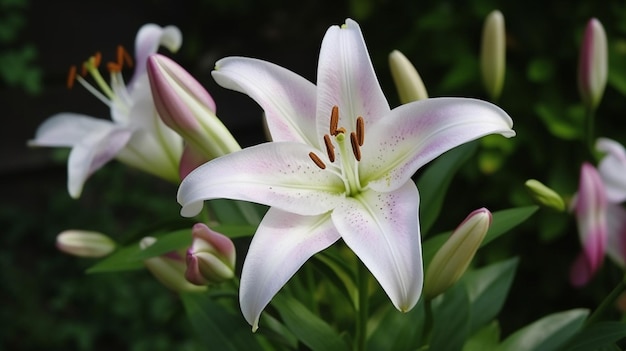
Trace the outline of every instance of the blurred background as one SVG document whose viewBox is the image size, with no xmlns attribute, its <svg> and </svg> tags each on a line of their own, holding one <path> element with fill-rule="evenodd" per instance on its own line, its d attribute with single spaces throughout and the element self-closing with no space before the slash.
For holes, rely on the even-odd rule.
<svg viewBox="0 0 626 351">
<path fill-rule="evenodd" d="M 452 229 L 471 211 L 484 206 L 494 211 L 533 203 L 522 185 L 527 178 L 537 178 L 567 197 L 576 191 L 579 169 L 583 158 L 583 109 L 576 86 L 576 66 L 582 32 L 589 18 L 596 17 L 605 25 L 610 47 L 609 85 L 597 113 L 596 133 L 626 143 L 626 3 L 622 1 L 598 1 L 530 0 L 522 2 L 487 0 L 458 1 L 378 0 L 208 0 L 186 1 L 162 0 L 109 1 L 41 0 L 0 0 L 0 104 L 5 125 L 0 128 L 0 243 L 0 350 L 194 350 L 194 344 L 179 300 L 143 271 L 120 274 L 87 275 L 83 273 L 94 261 L 67 256 L 55 250 L 55 237 L 61 230 L 73 228 L 98 230 L 118 239 L 134 233 L 158 219 L 178 217 L 179 207 L 175 200 L 176 186 L 112 162 L 90 178 L 79 201 L 70 198 L 66 189 L 66 150 L 30 149 L 26 145 L 40 123 L 57 112 L 70 111 L 109 119 L 108 108 L 79 86 L 69 91 L 66 87 L 67 69 L 100 50 L 105 60 L 114 57 L 118 43 L 132 51 L 135 34 L 142 24 L 176 25 L 183 31 L 183 49 L 171 56 L 203 83 L 217 102 L 217 113 L 244 147 L 264 141 L 260 109 L 250 98 L 218 87 L 209 76 L 216 60 L 229 55 L 250 56 L 272 61 L 315 81 L 319 45 L 326 29 L 351 17 L 360 23 L 381 84 L 392 106 L 399 104 L 387 63 L 387 55 L 396 48 L 404 53 L 419 70 L 430 96 L 459 96 L 487 98 L 480 79 L 478 56 L 483 19 L 496 8 L 504 14 L 507 32 L 507 70 L 503 94 L 497 103 L 513 117 L 518 136 L 508 141 L 490 138 L 482 142 L 477 155 L 466 163 L 454 180 L 442 213 L 431 234 Z M 520 256 L 519 270 L 500 319 L 504 335 L 546 314 L 570 308 L 595 306 L 623 274 L 608 261 L 603 270 L 585 289 L 573 289 L 568 282 L 569 267 L 580 247 L 573 218 L 570 214 L 540 210 L 524 225 L 480 251 L 475 264 L 480 265 L 512 256 Z"/>
</svg>

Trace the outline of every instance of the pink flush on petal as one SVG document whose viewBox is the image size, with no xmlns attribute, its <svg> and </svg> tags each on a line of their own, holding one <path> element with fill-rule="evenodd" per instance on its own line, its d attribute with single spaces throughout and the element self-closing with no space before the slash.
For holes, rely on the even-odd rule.
<svg viewBox="0 0 626 351">
<path fill-rule="evenodd" d="M 577 275 L 578 279 L 571 279 L 574 286 L 578 282 L 584 284 L 597 270 L 602 264 L 605 252 L 607 239 L 607 202 L 603 183 L 598 172 L 595 167 L 588 163 L 584 163 L 581 168 L 579 189 L 575 204 L 575 211 L 580 239 L 583 246 L 583 257 L 576 260 L 572 272 L 572 276 Z"/>
</svg>

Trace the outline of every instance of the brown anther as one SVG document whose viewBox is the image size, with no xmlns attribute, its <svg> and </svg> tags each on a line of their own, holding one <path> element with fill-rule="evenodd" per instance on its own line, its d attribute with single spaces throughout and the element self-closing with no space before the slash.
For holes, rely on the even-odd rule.
<svg viewBox="0 0 626 351">
<path fill-rule="evenodd" d="M 339 117 L 338 106 L 334 105 L 332 108 L 330 122 L 330 135 L 335 136 L 337 135 L 338 131 L 338 129 L 337 131 Z"/>
<path fill-rule="evenodd" d="M 351 132 L 350 137 L 352 148 L 352 150 L 356 160 L 359 161 L 361 160 L 361 156 L 360 147 L 358 143 L 358 140 L 357 135 L 355 132 Z"/>
<path fill-rule="evenodd" d="M 334 148 L 333 144 L 331 142 L 330 137 L 327 133 L 325 136 L 324 134 L 324 141 L 328 156 L 330 161 L 333 162 L 335 161 L 335 157 Z"/>
<path fill-rule="evenodd" d="M 131 67 L 133 66 L 133 62 L 132 58 L 122 45 L 118 45 L 117 50 L 117 63 L 121 66 L 125 63 L 127 67 Z"/>
<path fill-rule="evenodd" d="M 67 87 L 68 89 L 72 89 L 75 79 L 76 79 L 77 69 L 75 65 L 72 65 L 69 70 L 67 80 Z"/>
<path fill-rule="evenodd" d="M 85 77 L 87 74 L 87 64 L 85 63 L 84 62 L 81 66 L 81 73 L 80 73 L 82 77 Z"/>
<path fill-rule="evenodd" d="M 313 152 L 311 152 L 310 151 L 309 156 L 314 163 L 321 169 L 325 169 L 326 167 L 326 166 L 322 160 Z"/>
<path fill-rule="evenodd" d="M 122 68 L 122 65 L 119 64 L 114 62 L 108 62 L 107 65 L 107 70 L 110 72 L 121 72 Z"/>
<path fill-rule="evenodd" d="M 364 142 L 364 130 L 365 126 L 364 125 L 364 121 L 363 117 L 359 116 L 356 121 L 356 135 L 359 147 L 360 146 L 362 146 Z"/>
<path fill-rule="evenodd" d="M 101 62 L 101 59 L 102 57 L 100 52 L 96 52 L 92 58 L 93 58 L 93 63 L 94 67 L 98 68 Z"/>
</svg>

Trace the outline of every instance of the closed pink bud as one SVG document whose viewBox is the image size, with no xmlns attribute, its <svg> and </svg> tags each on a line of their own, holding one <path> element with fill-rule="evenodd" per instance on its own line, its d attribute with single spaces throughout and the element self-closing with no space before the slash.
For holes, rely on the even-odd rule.
<svg viewBox="0 0 626 351">
<path fill-rule="evenodd" d="M 187 263 L 187 268 L 185 274 L 187 280 L 196 285 L 203 285 L 222 282 L 234 278 L 234 272 L 236 256 L 236 252 L 235 247 L 231 239 L 224 235 L 212 230 L 206 225 L 202 223 L 196 223 L 192 229 L 193 240 L 192 245 L 188 250 L 186 259 Z"/>
<path fill-rule="evenodd" d="M 591 110 L 595 109 L 598 105 L 602 97 L 607 82 L 608 72 L 608 54 L 606 33 L 600 21 L 595 18 L 591 18 L 588 22 L 585 30 L 580 52 L 578 71 L 578 85 L 580 94 L 584 104 Z"/>
</svg>

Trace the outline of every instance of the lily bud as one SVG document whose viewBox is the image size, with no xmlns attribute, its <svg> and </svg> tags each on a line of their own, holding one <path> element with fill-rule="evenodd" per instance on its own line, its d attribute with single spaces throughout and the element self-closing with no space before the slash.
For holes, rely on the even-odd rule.
<svg viewBox="0 0 626 351">
<path fill-rule="evenodd" d="M 608 204 L 604 187 L 601 177 L 595 167 L 588 163 L 584 163 L 581 168 L 579 186 L 578 192 L 573 203 L 576 217 L 580 240 L 584 251 L 578 256 L 571 269 L 570 274 L 570 279 L 573 286 L 582 286 L 586 284 L 600 267 L 602 265 L 605 253 L 607 240 L 607 208 Z"/>
<path fill-rule="evenodd" d="M 485 208 L 481 208 L 472 212 L 455 230 L 449 238 L 437 252 L 427 268 L 424 286 L 424 294 L 427 299 L 431 299 L 442 293 L 458 281 L 465 272 L 483 240 L 491 224 L 492 216 L 490 211 Z"/>
<path fill-rule="evenodd" d="M 600 21 L 595 18 L 593 18 L 588 21 L 585 31 L 580 51 L 578 71 L 578 87 L 583 102 L 588 109 L 593 110 L 598 106 L 602 97 L 607 82 L 608 72 L 608 54 L 606 33 Z"/>
<path fill-rule="evenodd" d="M 213 99 L 200 83 L 179 65 L 165 56 L 156 54 L 149 57 L 147 65 L 150 84 L 156 107 L 162 120 L 169 127 L 182 136 L 185 141 L 209 159 L 215 158 L 242 149 L 229 131 L 215 114 L 216 106 Z"/>
<path fill-rule="evenodd" d="M 175 292 L 187 292 L 202 291 L 206 290 L 206 286 L 197 286 L 188 282 L 185 278 L 185 272 L 186 266 L 182 255 L 176 252 L 171 252 L 164 255 L 154 257 L 144 260 L 144 264 L 148 270 L 152 273 L 154 277 L 166 287 Z M 144 237 L 139 244 L 141 249 L 144 250 L 155 243 L 157 239 L 153 237 Z"/>
<path fill-rule="evenodd" d="M 98 232 L 79 230 L 66 230 L 59 234 L 56 239 L 56 245 L 59 250 L 72 255 L 82 257 L 91 257 L 96 258 L 105 256 L 114 251 L 116 244 L 110 237 Z"/>
<path fill-rule="evenodd" d="M 560 195 L 553 190 L 537 180 L 533 179 L 528 179 L 525 183 L 526 188 L 528 189 L 531 195 L 538 204 L 554 209 L 558 211 L 564 211 L 565 205 L 563 200 Z"/>
<path fill-rule="evenodd" d="M 481 46 L 481 68 L 483 83 L 492 100 L 498 100 L 503 86 L 505 74 L 505 64 L 506 60 L 505 55 L 505 22 L 502 14 L 499 10 L 494 10 L 486 17 L 483 28 Z"/>
<path fill-rule="evenodd" d="M 192 233 L 193 239 L 192 246 L 188 249 L 186 258 L 187 264 L 187 269 L 185 273 L 187 280 L 196 285 L 204 285 L 212 283 L 220 283 L 234 277 L 234 273 L 236 254 L 235 246 L 231 240 L 226 236 L 212 230 L 206 225 L 202 223 L 198 223 L 193 226 Z"/>
<path fill-rule="evenodd" d="M 429 98 L 423 82 L 417 70 L 404 54 L 397 50 L 393 50 L 389 56 L 389 64 L 392 76 L 399 95 L 400 101 L 403 104 Z"/>
</svg>

